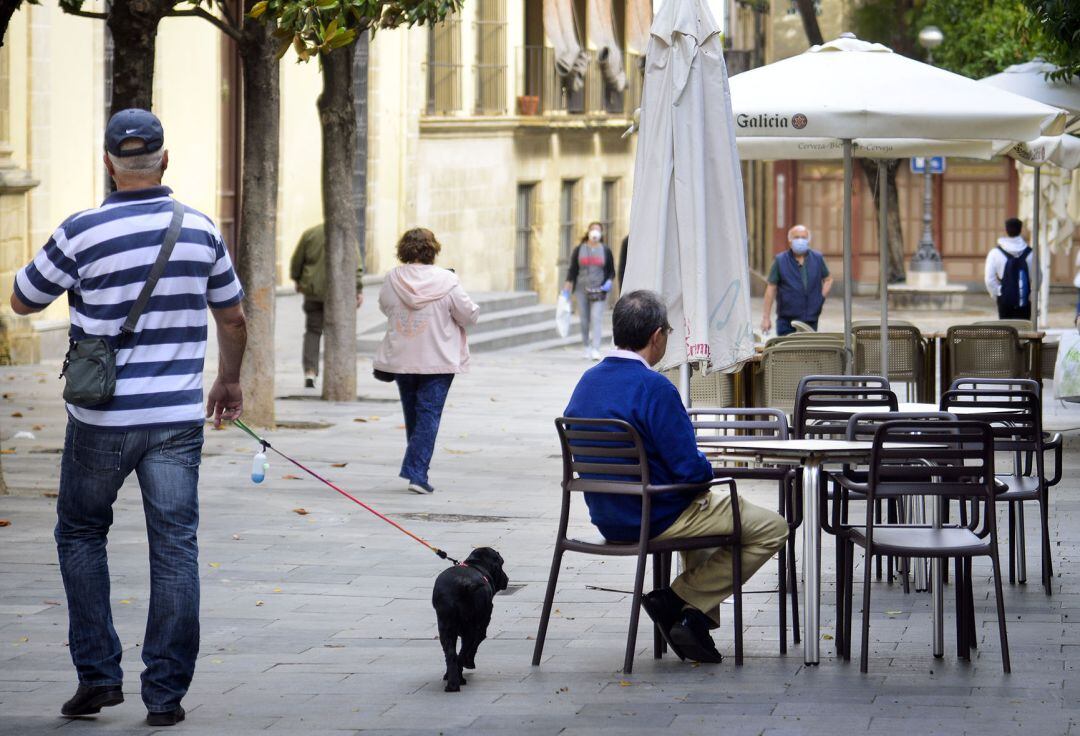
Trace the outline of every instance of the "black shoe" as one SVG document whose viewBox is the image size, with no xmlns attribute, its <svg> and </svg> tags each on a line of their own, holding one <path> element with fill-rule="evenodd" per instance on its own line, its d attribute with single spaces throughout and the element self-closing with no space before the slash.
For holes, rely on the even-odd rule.
<svg viewBox="0 0 1080 736">
<path fill-rule="evenodd" d="M 315 387 L 315 383 L 314 378 L 305 378 L 305 382 L 304 384 L 305 388 L 312 389 Z"/>
<path fill-rule="evenodd" d="M 683 612 L 681 619 L 671 627 L 670 636 L 675 646 L 679 647 L 687 659 L 703 663 L 721 663 L 722 657 L 708 632 L 712 621 L 701 612 L 692 608 L 686 608 Z"/>
<path fill-rule="evenodd" d="M 642 596 L 641 603 L 644 610 L 658 628 L 670 648 L 682 661 L 687 658 L 681 648 L 672 639 L 670 633 L 672 628 L 679 619 L 684 603 L 670 588 L 660 588 Z"/>
<path fill-rule="evenodd" d="M 179 706 L 175 709 L 170 711 L 160 712 L 148 712 L 146 723 L 149 726 L 172 726 L 185 719 L 185 712 L 183 708 Z"/>
<path fill-rule="evenodd" d="M 124 700 L 121 685 L 87 686 L 80 684 L 74 696 L 62 705 L 61 711 L 62 715 L 72 717 L 92 715 L 99 713 L 102 708 L 121 704 Z"/>
</svg>

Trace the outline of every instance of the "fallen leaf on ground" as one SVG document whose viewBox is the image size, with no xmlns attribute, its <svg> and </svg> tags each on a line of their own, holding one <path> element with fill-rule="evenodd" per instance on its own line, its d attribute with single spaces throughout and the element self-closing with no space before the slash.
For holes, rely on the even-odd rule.
<svg viewBox="0 0 1080 736">
<path fill-rule="evenodd" d="M 6 519 L 0 519 L 0 527 L 6 527 L 11 525 L 11 524 L 10 520 Z"/>
<path fill-rule="evenodd" d="M 621 687 L 628 687 L 632 686 L 633 683 L 629 681 L 623 680 L 622 679 L 619 683 L 620 688 Z"/>
<path fill-rule="evenodd" d="M 293 509 L 294 514 L 295 513 L 302 516 L 304 515 L 308 515 L 309 513 L 306 509 L 302 508 L 297 508 Z"/>
<path fill-rule="evenodd" d="M 277 587 L 275 588 L 274 588 L 272 592 L 277 593 L 281 593 L 283 588 Z"/>
<path fill-rule="evenodd" d="M 33 431 L 41 431 L 45 428 L 44 427 L 43 425 L 33 425 L 32 428 Z"/>
<path fill-rule="evenodd" d="M 12 394 L 8 393 L 5 393 L 1 395 L 4 400 L 9 400 L 12 398 Z"/>
<path fill-rule="evenodd" d="M 832 635 L 828 634 L 823 634 L 822 637 L 823 640 L 833 640 L 834 638 Z"/>
<path fill-rule="evenodd" d="M 368 421 L 377 421 L 381 420 L 381 416 L 371 416 L 367 417 Z"/>
<path fill-rule="evenodd" d="M 212 658 L 211 663 L 216 664 L 222 664 L 223 662 L 223 660 L 219 659 L 213 659 Z"/>
<path fill-rule="evenodd" d="M 15 452 L 17 451 L 13 448 L 3 448 L 5 449 L 0 449 L 0 454 L 8 454 L 8 455 L 17 453 Z"/>
<path fill-rule="evenodd" d="M 359 423 L 367 423 L 369 420 L 365 417 L 357 417 L 352 421 Z"/>
<path fill-rule="evenodd" d="M 264 606 L 264 601 L 260 600 L 259 600 L 255 602 L 256 607 Z"/>
<path fill-rule="evenodd" d="M 131 604 L 131 600 L 129 599 L 121 599 L 119 602 L 119 603 L 124 604 Z"/>
<path fill-rule="evenodd" d="M 904 612 L 900 610 L 890 610 L 885 612 L 887 614 L 885 615 L 893 616 L 900 615 Z"/>
<path fill-rule="evenodd" d="M 332 463 L 331 466 L 337 468 L 343 468 L 347 466 L 348 464 L 347 462 L 344 462 L 340 463 Z"/>
<path fill-rule="evenodd" d="M 400 425 L 396 425 L 396 429 L 406 429 L 406 425 L 404 424 L 398 424 Z"/>
<path fill-rule="evenodd" d="M 20 637 L 17 641 L 17 643 L 27 643 L 30 639 L 26 636 L 22 636 L 24 637 Z"/>
<path fill-rule="evenodd" d="M 448 448 L 445 448 L 445 452 L 456 455 L 461 455 L 472 454 L 476 453 L 480 451 L 479 449 L 473 450 L 464 450 Z"/>
<path fill-rule="evenodd" d="M 42 496 L 49 498 L 54 498 L 58 497 L 58 493 L 57 492 L 53 492 L 49 491 L 51 492 L 43 492 Z"/>
<path fill-rule="evenodd" d="M 287 475 L 282 476 L 282 479 L 289 480 L 297 480 L 302 479 L 298 476 L 290 474 L 285 474 Z"/>
<path fill-rule="evenodd" d="M 220 568 L 220 563 L 215 562 L 212 562 L 208 563 L 211 568 Z"/>
<path fill-rule="evenodd" d="M 43 604 L 46 605 L 57 606 L 62 605 L 60 601 L 52 600 L 43 600 Z"/>
</svg>

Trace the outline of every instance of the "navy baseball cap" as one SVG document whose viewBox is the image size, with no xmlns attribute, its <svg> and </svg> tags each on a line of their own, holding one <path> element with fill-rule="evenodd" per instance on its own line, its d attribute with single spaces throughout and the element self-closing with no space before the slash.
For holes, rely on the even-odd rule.
<svg viewBox="0 0 1080 736">
<path fill-rule="evenodd" d="M 162 122 L 152 113 L 144 109 L 130 108 L 118 112 L 110 118 L 105 131 L 105 148 L 111 154 L 118 157 L 130 157 L 158 151 L 164 146 Z M 143 142 L 143 147 L 133 147 L 121 150 L 121 143 L 134 139 Z"/>
</svg>

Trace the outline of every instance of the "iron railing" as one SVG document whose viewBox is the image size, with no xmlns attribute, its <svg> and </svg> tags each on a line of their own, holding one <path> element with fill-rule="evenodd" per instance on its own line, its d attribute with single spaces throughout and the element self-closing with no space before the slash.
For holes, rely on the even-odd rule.
<svg viewBox="0 0 1080 736">
<path fill-rule="evenodd" d="M 597 54 L 589 50 L 584 76 L 576 90 L 569 79 L 563 77 L 556 67 L 554 49 L 540 46 L 518 47 L 517 60 L 517 87 L 516 114 L 524 116 L 558 114 L 578 114 L 628 116 L 640 105 L 642 77 L 639 55 L 625 54 L 626 86 L 620 91 L 604 80 Z"/>
</svg>

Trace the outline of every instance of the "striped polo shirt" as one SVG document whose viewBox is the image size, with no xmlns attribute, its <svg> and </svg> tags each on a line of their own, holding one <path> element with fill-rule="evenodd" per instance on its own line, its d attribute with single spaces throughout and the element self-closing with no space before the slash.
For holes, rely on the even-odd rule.
<svg viewBox="0 0 1080 736">
<path fill-rule="evenodd" d="M 104 336 L 116 348 L 117 378 L 115 396 L 108 402 L 88 409 L 67 404 L 69 415 L 76 421 L 99 428 L 121 430 L 159 426 L 192 425 L 203 423 L 203 373 L 208 321 L 207 307 L 224 308 L 237 304 L 244 295 L 221 236 L 210 218 L 186 206 L 181 231 L 168 263 L 132 335 L 121 341 L 119 333 L 158 255 L 172 217 L 171 189 L 160 186 L 110 194 L 100 207 L 72 215 L 55 232 L 33 261 L 16 274 L 14 290 L 26 305 L 42 309 L 66 291 L 68 295 L 71 340 Z"/>
</svg>

